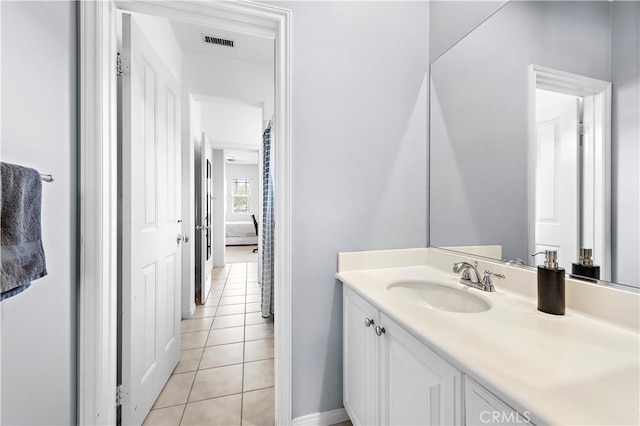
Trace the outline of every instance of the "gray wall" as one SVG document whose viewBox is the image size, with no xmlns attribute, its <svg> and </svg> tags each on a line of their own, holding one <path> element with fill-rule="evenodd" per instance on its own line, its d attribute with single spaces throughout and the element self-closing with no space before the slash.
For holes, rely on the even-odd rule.
<svg viewBox="0 0 640 426">
<path fill-rule="evenodd" d="M 27 424 L 68 425 L 75 423 L 75 400 L 76 364 L 75 360 L 76 292 L 76 168 L 76 11 L 74 2 L 3 2 L 1 6 L 2 71 L 2 161 L 21 164 L 55 176 L 55 183 L 43 183 L 42 225 L 44 246 L 49 275 L 35 281 L 27 291 L 1 303 L 1 423 L 7 425 Z"/>
<path fill-rule="evenodd" d="M 631 284 L 640 285 L 640 192 L 640 27 L 640 2 L 617 1 L 612 3 L 611 27 L 612 47 L 611 53 L 613 93 L 612 100 L 612 237 L 613 281 Z"/>
<path fill-rule="evenodd" d="M 342 408 L 342 287 L 335 279 L 337 252 L 344 251 L 426 246 L 426 79 L 428 67 L 428 4 L 424 2 L 278 2 L 274 4 L 293 9 L 293 289 L 292 327 L 293 331 L 293 417 Z"/>
<path fill-rule="evenodd" d="M 430 33 L 429 46 L 430 61 L 432 62 L 463 38 L 475 28 L 488 18 L 508 1 L 502 0 L 500 1 L 430 1 L 430 9 L 429 32 Z"/>
<path fill-rule="evenodd" d="M 430 245 L 450 245 L 502 244 L 504 256 L 528 258 L 527 235 L 528 104 L 528 66 L 535 64 L 604 80 L 611 80 L 609 2 L 512 2 L 432 64 L 431 127 Z"/>
</svg>

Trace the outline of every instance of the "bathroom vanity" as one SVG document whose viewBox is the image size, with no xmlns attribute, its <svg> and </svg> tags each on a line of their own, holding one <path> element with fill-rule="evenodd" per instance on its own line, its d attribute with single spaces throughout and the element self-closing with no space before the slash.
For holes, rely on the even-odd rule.
<svg viewBox="0 0 640 426">
<path fill-rule="evenodd" d="M 416 249 L 368 252 L 340 253 L 337 277 L 344 285 L 344 405 L 353 423 L 366 425 L 379 424 L 387 425 L 508 424 L 616 425 L 640 423 L 640 294 L 567 279 L 567 310 L 564 316 L 547 315 L 536 310 L 536 276 L 532 269 L 508 265 L 485 258 L 433 248 Z M 452 272 L 452 264 L 462 261 L 477 265 L 478 270 L 505 276 L 494 280 L 495 292 L 486 292 L 460 283 L 460 275 Z"/>
</svg>

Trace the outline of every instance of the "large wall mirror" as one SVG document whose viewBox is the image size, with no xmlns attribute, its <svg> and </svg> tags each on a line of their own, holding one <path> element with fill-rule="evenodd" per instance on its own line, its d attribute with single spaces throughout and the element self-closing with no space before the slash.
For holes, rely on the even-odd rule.
<svg viewBox="0 0 640 426">
<path fill-rule="evenodd" d="M 592 248 L 595 264 L 601 265 L 601 279 L 640 288 L 640 1 L 510 1 L 431 64 L 430 137 L 430 245 L 461 250 L 475 246 L 494 246 L 494 256 L 504 260 L 520 259 L 531 266 L 541 263 L 530 255 L 544 249 L 557 249 L 560 265 L 570 272 L 572 262 L 579 262 L 579 248 Z"/>
</svg>

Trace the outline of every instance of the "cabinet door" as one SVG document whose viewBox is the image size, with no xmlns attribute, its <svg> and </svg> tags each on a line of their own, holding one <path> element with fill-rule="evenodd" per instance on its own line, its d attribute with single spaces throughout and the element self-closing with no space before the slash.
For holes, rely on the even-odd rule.
<svg viewBox="0 0 640 426">
<path fill-rule="evenodd" d="M 343 379 L 343 402 L 351 420 L 354 425 L 370 425 L 378 423 L 377 418 L 377 406 L 375 402 L 377 398 L 377 350 L 374 329 L 378 321 L 377 310 L 354 292 L 345 286 L 343 293 L 343 316 L 344 320 L 343 331 Z M 365 323 L 366 318 L 374 322 L 367 327 Z"/>
<path fill-rule="evenodd" d="M 472 380 L 465 376 L 465 424 L 471 426 L 492 424 L 490 425 L 515 425 L 522 426 L 531 425 L 528 412 L 520 413 L 513 409 L 501 400 Z"/>
<path fill-rule="evenodd" d="M 461 423 L 460 396 L 460 373 L 437 355 L 385 315 L 381 314 L 380 326 L 386 330 L 379 338 L 381 345 L 381 423 L 385 425 L 452 425 Z"/>
</svg>

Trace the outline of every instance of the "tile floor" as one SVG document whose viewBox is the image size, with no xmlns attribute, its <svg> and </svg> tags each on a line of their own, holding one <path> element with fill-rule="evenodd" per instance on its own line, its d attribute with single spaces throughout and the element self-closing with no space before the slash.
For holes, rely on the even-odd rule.
<svg viewBox="0 0 640 426">
<path fill-rule="evenodd" d="M 274 366 L 273 319 L 263 319 L 260 312 L 260 286 L 257 281 L 257 262 L 244 262 L 227 264 L 224 268 L 215 268 L 212 277 L 212 287 L 206 304 L 197 308 L 193 319 L 182 321 L 182 352 L 180 361 L 146 419 L 143 425 L 274 425 Z"/>
</svg>

